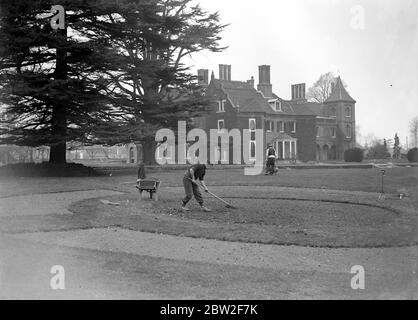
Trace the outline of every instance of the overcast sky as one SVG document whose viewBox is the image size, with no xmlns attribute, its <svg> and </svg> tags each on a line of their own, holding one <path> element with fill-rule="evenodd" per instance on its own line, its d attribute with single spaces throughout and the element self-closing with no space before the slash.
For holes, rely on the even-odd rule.
<svg viewBox="0 0 418 320">
<path fill-rule="evenodd" d="M 213 70 L 218 78 L 218 64 L 232 64 L 232 80 L 246 80 L 253 76 L 258 84 L 258 65 L 267 64 L 271 65 L 271 78 L 274 92 L 283 98 L 290 99 L 290 84 L 306 82 L 308 88 L 323 73 L 332 71 L 341 76 L 347 86 L 348 91 L 357 102 L 356 109 L 356 121 L 363 136 L 372 133 L 379 137 L 392 138 L 397 131 L 403 144 L 409 132 L 408 125 L 411 118 L 418 115 L 418 1 L 414 0 L 270 0 L 199 0 L 201 6 L 210 11 L 219 11 L 223 23 L 230 24 L 223 33 L 222 44 L 229 47 L 226 51 L 219 53 L 202 53 L 194 56 L 191 62 L 194 69 L 203 68 Z"/>
</svg>

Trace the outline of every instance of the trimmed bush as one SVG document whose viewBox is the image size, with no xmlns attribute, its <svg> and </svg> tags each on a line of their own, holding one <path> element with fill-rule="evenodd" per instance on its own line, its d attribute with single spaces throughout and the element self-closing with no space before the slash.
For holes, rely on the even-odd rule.
<svg viewBox="0 0 418 320">
<path fill-rule="evenodd" d="M 369 149 L 367 153 L 367 158 L 370 159 L 390 159 L 391 157 L 390 153 L 388 152 L 387 148 L 384 144 L 378 143 L 377 143 L 372 146 Z"/>
<path fill-rule="evenodd" d="M 364 152 L 362 149 L 358 148 L 353 148 L 346 150 L 344 153 L 344 158 L 345 162 L 363 162 Z"/>
<path fill-rule="evenodd" d="M 19 163 L 7 165 L 0 168 L 0 176 L 3 177 L 77 177 L 96 176 L 101 175 L 92 168 L 84 166 L 85 165 L 75 163 L 55 164 L 45 162 L 40 164 L 30 163 Z"/>
<path fill-rule="evenodd" d="M 418 162 L 418 148 L 413 148 L 408 151 L 407 158 L 409 162 Z"/>
</svg>

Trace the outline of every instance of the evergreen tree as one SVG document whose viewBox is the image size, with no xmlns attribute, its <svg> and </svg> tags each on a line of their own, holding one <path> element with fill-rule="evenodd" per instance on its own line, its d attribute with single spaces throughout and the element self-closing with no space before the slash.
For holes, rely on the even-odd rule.
<svg viewBox="0 0 418 320">
<path fill-rule="evenodd" d="M 108 89 L 108 93 L 126 116 L 126 121 L 118 127 L 117 136 L 104 131 L 99 134 L 105 144 L 134 142 L 142 144 L 149 153 L 144 154 L 146 163 L 152 162 L 154 157 L 152 150 L 156 131 L 161 128 L 175 129 L 179 120 L 190 121 L 192 117 L 205 111 L 208 102 L 204 96 L 202 88 L 197 86 L 196 76 L 191 74 L 188 66 L 184 65 L 184 58 L 206 49 L 213 52 L 221 51 L 219 34 L 225 26 L 219 23 L 218 13 L 208 13 L 198 5 L 192 5 L 192 0 L 150 0 L 144 1 L 122 0 L 117 2 L 116 14 L 111 14 L 101 22 L 97 33 L 107 36 L 111 45 L 118 50 L 120 71 L 116 72 L 110 71 L 106 73 L 113 83 Z"/>
<path fill-rule="evenodd" d="M 18 0 L 1 4 L 0 29 L 0 75 L 1 85 L 0 102 L 7 107 L 7 126 L 0 131 L 0 143 L 33 146 L 47 145 L 51 147 L 50 162 L 65 163 L 66 143 L 72 142 L 116 144 L 134 141 L 148 145 L 152 144 L 156 130 L 162 127 L 175 128 L 178 120 L 187 120 L 203 111 L 207 102 L 202 91 L 195 83 L 196 78 L 183 63 L 185 57 L 203 50 L 220 51 L 219 34 L 225 26 L 219 24 L 218 13 L 210 14 L 197 5 L 191 5 L 191 0 L 66 0 L 59 2 L 66 10 L 65 30 L 52 30 L 50 23 L 50 10 L 53 4 L 50 0 Z"/>
<path fill-rule="evenodd" d="M 398 136 L 396 132 L 394 140 L 393 153 L 393 158 L 396 159 L 400 159 L 401 155 L 401 150 L 399 137 Z"/>
<path fill-rule="evenodd" d="M 6 106 L 7 123 L 0 132 L 0 143 L 31 146 L 50 145 L 50 163 L 66 163 L 66 143 L 70 141 L 94 143 L 94 127 L 103 127 L 117 116 L 111 100 L 106 96 L 106 89 L 109 85 L 109 81 L 103 74 L 114 68 L 113 50 L 101 36 L 83 37 L 97 17 L 106 13 L 100 5 L 101 1 L 75 0 L 67 0 L 59 1 L 66 11 L 64 29 L 54 30 L 51 26 L 51 8 L 55 3 L 48 0 L 15 0 L 1 3 L 0 32 L 0 103 Z"/>
</svg>

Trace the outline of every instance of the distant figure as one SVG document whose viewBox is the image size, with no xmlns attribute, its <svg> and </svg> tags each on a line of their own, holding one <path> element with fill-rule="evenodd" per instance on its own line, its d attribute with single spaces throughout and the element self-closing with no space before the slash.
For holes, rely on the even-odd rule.
<svg viewBox="0 0 418 320">
<path fill-rule="evenodd" d="M 276 152 L 276 151 L 270 143 L 266 151 L 267 164 L 266 165 L 266 175 L 275 173 L 275 162 L 277 157 Z"/>
<path fill-rule="evenodd" d="M 138 173 L 137 181 L 138 181 L 142 180 L 146 178 L 145 167 L 143 163 L 142 162 L 139 166 Z"/>
</svg>

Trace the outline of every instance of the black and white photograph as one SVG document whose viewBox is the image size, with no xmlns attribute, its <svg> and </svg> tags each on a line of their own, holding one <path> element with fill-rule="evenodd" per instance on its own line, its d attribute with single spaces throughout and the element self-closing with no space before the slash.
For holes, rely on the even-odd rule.
<svg viewBox="0 0 418 320">
<path fill-rule="evenodd" d="M 146 300 L 155 303 L 152 318 L 192 318 L 235 315 L 264 318 L 262 301 L 296 300 L 418 300 L 418 1 L 412 0 L 0 0 L 0 300 Z"/>
</svg>

